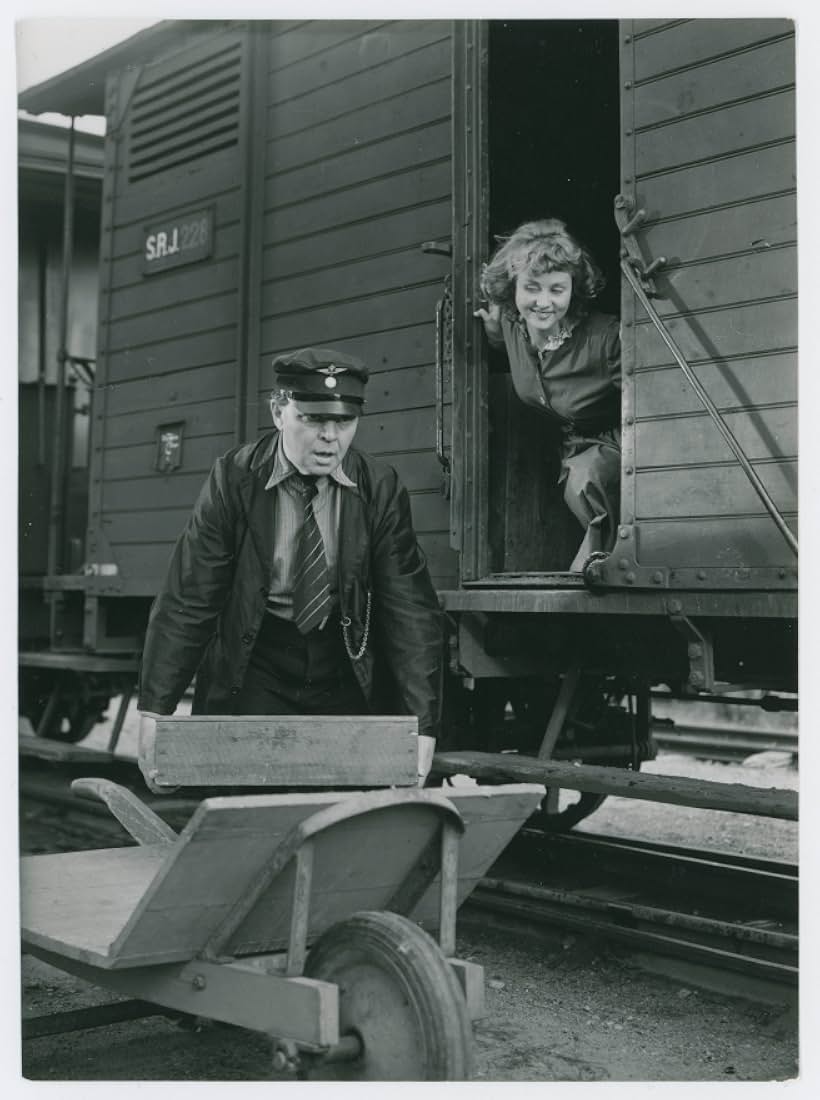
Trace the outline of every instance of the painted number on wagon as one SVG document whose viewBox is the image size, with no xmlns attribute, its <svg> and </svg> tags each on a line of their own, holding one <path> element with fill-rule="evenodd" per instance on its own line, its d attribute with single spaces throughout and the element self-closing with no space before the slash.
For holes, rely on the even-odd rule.
<svg viewBox="0 0 820 1100">
<path fill-rule="evenodd" d="M 171 267 L 194 262 L 206 258 L 211 254 L 213 237 L 211 208 L 190 212 L 159 225 L 154 225 L 145 229 L 143 259 L 143 274 L 148 274 Z"/>
</svg>

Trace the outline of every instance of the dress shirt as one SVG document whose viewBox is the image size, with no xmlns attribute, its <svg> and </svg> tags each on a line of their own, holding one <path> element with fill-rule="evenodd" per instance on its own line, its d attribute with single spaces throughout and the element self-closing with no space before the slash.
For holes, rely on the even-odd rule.
<svg viewBox="0 0 820 1100">
<path fill-rule="evenodd" d="M 292 594 L 297 536 L 304 518 L 304 497 L 293 476 L 301 476 L 285 454 L 280 436 L 272 473 L 264 489 L 278 494 L 271 579 L 267 603 L 268 611 L 284 619 L 293 619 Z M 335 607 L 338 602 L 336 568 L 342 491 L 358 492 L 357 485 L 343 472 L 341 464 L 330 474 L 316 477 L 317 492 L 313 500 L 313 508 L 324 545 L 330 578 L 332 603 Z"/>
</svg>

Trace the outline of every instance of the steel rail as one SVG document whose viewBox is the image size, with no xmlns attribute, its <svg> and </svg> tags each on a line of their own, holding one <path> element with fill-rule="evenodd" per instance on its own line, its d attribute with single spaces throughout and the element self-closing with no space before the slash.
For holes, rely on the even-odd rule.
<svg viewBox="0 0 820 1100">
<path fill-rule="evenodd" d="M 491 870 L 493 877 L 558 886 L 563 890 L 585 892 L 592 882 L 596 896 L 682 912 L 697 912 L 700 916 L 733 922 L 740 911 L 747 923 L 752 920 L 762 927 L 796 928 L 799 905 L 799 880 L 796 866 L 722 853 L 574 832 L 550 836 L 528 828 L 515 839 Z"/>
<path fill-rule="evenodd" d="M 708 757 L 712 759 L 735 760 L 758 753 L 768 751 L 789 753 L 796 758 L 799 750 L 797 733 L 783 730 L 743 728 L 682 723 L 665 724 L 656 720 L 652 727 L 652 737 L 659 747 L 691 755 Z"/>
<path fill-rule="evenodd" d="M 753 978 L 793 986 L 797 980 L 799 895 L 796 865 L 708 850 L 691 849 L 647 841 L 579 833 L 550 836 L 527 826 L 511 844 L 467 902 L 464 915 L 524 924 L 530 928 L 562 928 L 627 944 L 631 950 L 674 957 L 725 971 L 741 972 Z"/>
<path fill-rule="evenodd" d="M 749 976 L 792 986 L 797 984 L 797 937 L 735 923 L 710 920 L 644 906 L 616 903 L 559 890 L 489 879 L 481 882 L 465 904 L 466 914 L 480 915 L 495 912 L 531 926 L 553 926 L 623 942 L 637 950 L 674 956 L 722 970 L 741 972 Z"/>
<path fill-rule="evenodd" d="M 526 826 L 512 843 L 538 838 L 542 843 L 552 848 L 564 846 L 571 849 L 593 849 L 600 853 L 609 866 L 618 854 L 646 856 L 666 856 L 692 864 L 701 863 L 738 871 L 750 870 L 777 877 L 778 881 L 792 879 L 796 880 L 798 876 L 798 866 L 792 863 L 712 849 L 701 849 L 631 837 L 612 836 L 586 831 L 561 834 L 546 834 L 534 827 Z M 573 853 L 572 858 L 577 859 L 577 854 Z"/>
</svg>

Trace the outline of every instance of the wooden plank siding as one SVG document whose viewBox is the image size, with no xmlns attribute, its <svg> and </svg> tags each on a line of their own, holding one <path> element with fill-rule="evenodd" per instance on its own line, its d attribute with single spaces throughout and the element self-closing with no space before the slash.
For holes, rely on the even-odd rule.
<svg viewBox="0 0 820 1100">
<path fill-rule="evenodd" d="M 112 215 L 101 253 L 106 280 L 101 312 L 101 345 L 92 447 L 92 475 L 98 486 L 90 527 L 102 532 L 124 583 L 124 591 L 153 592 L 158 587 L 170 551 L 213 458 L 235 440 L 237 371 L 244 197 L 243 160 L 247 54 L 247 36 L 241 28 L 227 28 L 144 66 L 136 75 L 123 74 L 116 117 L 109 120 L 119 135 L 117 160 L 109 165 Z M 202 260 L 146 274 L 143 254 L 146 229 L 205 207 L 212 213 L 211 254 Z M 165 475 L 155 468 L 159 425 L 184 421 L 182 467 Z"/>
<path fill-rule="evenodd" d="M 450 31 L 447 22 L 342 23 L 295 27 L 271 37 L 264 199 L 259 381 L 260 428 L 269 423 L 266 399 L 270 386 L 269 362 L 277 354 L 309 343 L 334 347 L 362 357 L 374 372 L 355 444 L 394 466 L 408 485 L 415 524 L 438 586 L 455 583 L 456 558 L 445 550 L 449 522 L 448 505 L 441 493 L 441 471 L 435 459 L 434 314 L 449 265 L 439 257 L 421 253 L 425 240 L 449 238 L 451 230 Z"/>
<path fill-rule="evenodd" d="M 152 480 L 157 480 L 154 468 L 157 447 L 154 443 L 139 443 L 135 445 L 113 448 L 108 452 L 106 468 L 106 484 L 142 476 Z M 203 480 L 212 463 L 215 450 L 217 454 L 227 451 L 233 443 L 232 431 L 226 430 L 220 437 L 211 430 L 199 437 L 186 434 L 184 445 L 185 470 L 202 475 Z M 120 507 L 128 507 L 128 501 L 122 500 Z"/>
<path fill-rule="evenodd" d="M 117 547 L 117 559 L 121 574 L 132 579 L 131 592 L 136 595 L 154 595 L 159 579 L 163 577 L 168 566 L 173 543 L 152 541 L 145 543 L 136 544 L 122 543 Z M 451 553 L 448 533 L 429 533 L 420 539 L 431 574 L 435 576 L 446 575 Z"/>
<path fill-rule="evenodd" d="M 697 376 L 721 412 L 744 407 L 769 406 L 781 401 L 793 405 L 797 399 L 797 363 L 795 352 L 779 352 L 774 354 L 743 358 L 730 362 L 700 363 L 694 368 Z M 648 368 L 642 371 L 636 395 L 636 414 L 641 419 L 656 416 L 670 416 L 703 411 L 697 396 L 675 364 Z"/>
<path fill-rule="evenodd" d="M 648 215 L 636 238 L 644 259 L 666 256 L 667 264 L 656 276 L 655 309 L 735 435 L 788 524 L 796 530 L 797 452 L 795 127 L 793 26 L 783 19 L 713 19 L 634 23 L 621 53 L 624 82 L 623 188 Z M 623 522 L 633 526 L 637 564 L 676 569 L 678 583 L 689 583 L 687 571 L 742 569 L 745 582 L 757 568 L 760 583 L 793 583 L 794 556 L 630 288 L 625 284 L 622 305 L 627 380 L 624 411 Z"/>
<path fill-rule="evenodd" d="M 255 24 L 256 47 L 241 25 L 216 31 L 182 52 L 171 52 L 134 77 L 122 76 L 119 158 L 108 163 L 112 213 L 102 252 L 106 279 L 92 474 L 99 479 L 92 524 L 105 536 L 127 591 L 148 594 L 158 587 L 174 543 L 213 459 L 234 444 L 246 408 L 245 439 L 270 428 L 271 361 L 276 354 L 309 344 L 331 346 L 364 357 L 374 375 L 356 443 L 395 467 L 410 491 L 414 519 L 437 586 L 455 584 L 456 557 L 447 547 L 449 516 L 435 453 L 434 313 L 450 262 L 421 252 L 422 243 L 451 235 L 451 44 L 449 21 L 341 20 Z M 144 274 L 144 229 L 205 206 L 213 212 L 213 244 L 207 260 Z M 174 113 L 173 89 L 189 87 L 193 140 L 207 139 L 207 116 L 233 111 L 241 88 L 237 142 L 180 165 L 174 143 L 188 140 Z M 155 95 L 156 157 L 172 166 L 141 178 L 128 178 L 133 106 Z M 165 475 L 155 469 L 158 425 L 184 421 L 183 466 Z M 235 57 L 241 57 L 241 82 L 230 81 Z M 250 185 L 247 176 L 254 156 L 261 171 Z M 217 72 L 207 74 L 208 56 L 218 59 Z M 242 346 L 251 351 L 246 363 L 237 366 Z M 224 80 L 231 88 L 219 103 Z"/>
</svg>

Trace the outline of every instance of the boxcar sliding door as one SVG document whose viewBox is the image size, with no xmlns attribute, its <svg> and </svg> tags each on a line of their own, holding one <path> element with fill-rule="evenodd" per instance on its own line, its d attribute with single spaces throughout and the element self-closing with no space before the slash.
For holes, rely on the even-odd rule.
<svg viewBox="0 0 820 1100">
<path fill-rule="evenodd" d="M 795 133 L 793 24 L 782 20 L 737 19 L 623 23 L 621 44 L 623 221 L 644 210 L 624 243 L 645 267 L 661 256 L 666 260 L 651 276 L 657 296 L 649 298 L 660 320 L 735 438 L 787 527 L 796 529 L 797 439 Z M 678 587 L 787 587 L 795 585 L 795 555 L 651 319 L 631 284 L 623 279 L 622 312 L 625 375 L 621 536 L 606 571 L 607 582 Z"/>
</svg>

